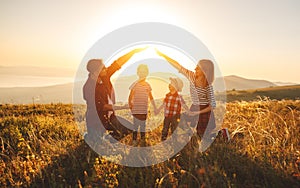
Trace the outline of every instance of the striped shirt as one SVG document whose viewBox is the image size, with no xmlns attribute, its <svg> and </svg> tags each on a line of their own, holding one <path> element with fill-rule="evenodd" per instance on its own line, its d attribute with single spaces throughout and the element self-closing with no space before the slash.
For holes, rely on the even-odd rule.
<svg viewBox="0 0 300 188">
<path fill-rule="evenodd" d="M 165 117 L 171 117 L 175 115 L 177 115 L 181 113 L 181 104 L 185 104 L 185 102 L 182 97 L 182 96 L 177 93 L 172 94 L 169 92 L 166 96 L 164 100 L 164 113 Z"/>
<path fill-rule="evenodd" d="M 131 98 L 132 108 L 131 110 L 132 114 L 147 114 L 148 112 L 148 99 L 152 89 L 150 85 L 150 84 L 145 81 L 137 81 L 130 86 L 131 94 L 133 96 L 129 97 Z"/>
<path fill-rule="evenodd" d="M 184 74 L 189 80 L 190 84 L 190 93 L 193 105 L 206 105 L 210 104 L 214 109 L 216 107 L 216 103 L 214 95 L 214 91 L 212 85 L 210 84 L 205 87 L 197 86 L 195 85 L 196 76 L 194 72 L 184 68 L 183 67 L 180 71 L 180 73 Z"/>
</svg>

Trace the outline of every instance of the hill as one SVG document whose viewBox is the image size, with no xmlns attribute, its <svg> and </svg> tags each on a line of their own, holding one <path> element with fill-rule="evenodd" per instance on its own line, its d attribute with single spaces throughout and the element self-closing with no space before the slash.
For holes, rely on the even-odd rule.
<svg viewBox="0 0 300 188">
<path fill-rule="evenodd" d="M 230 76 L 226 76 L 223 78 L 216 78 L 214 86 L 217 88 L 221 87 L 222 82 L 224 78 L 224 80 L 226 88 L 226 90 L 239 90 L 252 89 L 269 87 L 273 86 L 277 86 L 276 84 L 269 81 L 264 80 L 248 79 L 233 75 Z"/>
<path fill-rule="evenodd" d="M 271 99 L 281 100 L 282 99 L 290 99 L 294 100 L 296 99 L 300 99 L 300 85 L 294 85 L 292 86 L 280 86 L 264 88 L 245 90 L 241 90 L 239 91 L 235 90 L 227 91 L 227 102 L 236 101 L 251 101 L 257 99 L 258 99 L 259 96 L 263 98 L 263 97 L 267 97 Z"/>
<path fill-rule="evenodd" d="M 18 104 L 47 103 L 71 103 L 72 101 L 72 95 L 73 85 L 74 84 L 70 83 L 69 84 L 65 84 L 52 86 L 40 87 L 26 87 L 4 88 L 0 88 L 0 97 L 1 95 L 0 103 L 4 104 L 7 103 L 14 104 Z"/>
<path fill-rule="evenodd" d="M 255 100 L 257 95 L 266 96 L 277 99 L 287 98 L 294 99 L 299 97 L 298 85 L 292 86 L 278 86 L 270 81 L 247 79 L 236 76 L 225 76 L 224 79 L 217 78 L 214 83 L 214 87 L 216 94 L 225 91 L 224 84 L 225 84 L 228 96 L 227 97 L 229 101 L 236 100 Z M 61 102 L 62 103 L 72 103 L 73 89 L 74 83 L 67 83 L 69 84 L 64 84 L 42 87 L 24 87 L 4 88 L 0 88 L 0 97 L 1 95 L 0 103 L 4 104 L 5 103 L 21 104 Z M 149 74 L 148 80 L 152 87 L 153 94 L 155 99 L 163 98 L 168 91 L 169 77 L 174 77 L 179 76 L 174 74 L 161 72 L 158 72 Z M 126 102 L 129 94 L 129 86 L 138 78 L 134 75 L 130 76 L 125 76 L 113 79 L 112 81 L 115 88 L 117 101 Z M 180 77 L 184 83 L 182 94 L 185 95 L 189 95 L 189 83 L 187 79 L 183 77 Z M 77 85 L 78 98 L 82 97 L 82 87 L 85 82 L 82 82 Z M 80 103 L 84 103 L 84 101 L 79 99 Z"/>
</svg>

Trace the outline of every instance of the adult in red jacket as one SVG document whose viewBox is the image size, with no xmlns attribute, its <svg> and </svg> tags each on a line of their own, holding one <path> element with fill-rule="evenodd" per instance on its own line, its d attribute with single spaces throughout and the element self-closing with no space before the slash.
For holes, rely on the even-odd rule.
<svg viewBox="0 0 300 188">
<path fill-rule="evenodd" d="M 120 106 L 115 105 L 115 94 L 113 86 L 111 82 L 111 76 L 125 64 L 134 54 L 144 50 L 144 48 L 139 48 L 133 50 L 114 61 L 110 66 L 106 67 L 101 59 L 92 59 L 88 61 L 87 65 L 87 69 L 89 73 L 89 76 L 83 88 L 83 96 L 86 101 L 87 106 L 86 119 L 87 132 L 89 137 L 101 137 L 105 131 L 105 129 L 111 132 L 111 134 L 114 138 L 118 140 L 131 132 L 131 130 L 127 128 L 131 123 L 124 119 L 120 117 L 115 117 L 114 110 L 128 109 L 128 105 Z M 101 122 L 102 126 L 99 124 Z"/>
</svg>

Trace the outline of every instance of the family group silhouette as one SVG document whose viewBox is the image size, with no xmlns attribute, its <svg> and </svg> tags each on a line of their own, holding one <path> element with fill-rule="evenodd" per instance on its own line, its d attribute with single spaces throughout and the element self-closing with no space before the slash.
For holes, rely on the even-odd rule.
<svg viewBox="0 0 300 188">
<path fill-rule="evenodd" d="M 87 80 L 83 87 L 83 96 L 87 104 L 86 121 L 87 134 L 85 134 L 85 139 L 92 142 L 100 140 L 108 134 L 114 138 L 110 142 L 117 142 L 129 134 L 132 134 L 132 146 L 147 146 L 146 137 L 146 124 L 148 116 L 148 107 L 151 102 L 156 116 L 163 108 L 164 112 L 164 117 L 163 128 L 161 134 L 161 142 L 167 139 L 169 131 L 174 132 L 182 118 L 194 129 L 198 137 L 201 138 L 206 130 L 209 122 L 212 123 L 211 130 L 216 128 L 214 113 L 213 111 L 216 106 L 213 87 L 212 84 L 214 80 L 214 65 L 212 61 L 207 59 L 200 60 L 193 71 L 187 69 L 175 60 L 160 51 L 156 49 L 156 54 L 163 58 L 189 80 L 190 94 L 192 104 L 189 108 L 180 93 L 184 85 L 180 78 L 171 78 L 168 86 L 169 90 L 165 97 L 161 106 L 157 107 L 153 98 L 151 85 L 147 81 L 149 70 L 147 64 L 140 64 L 137 69 L 137 73 L 138 79 L 129 86 L 130 93 L 128 97 L 128 104 L 122 105 L 116 105 L 115 91 L 110 77 L 117 71 L 135 54 L 144 51 L 147 47 L 143 48 L 137 48 L 116 59 L 110 66 L 106 67 L 101 59 L 92 59 L 88 61 L 87 68 L 89 75 Z M 129 109 L 133 117 L 133 123 L 121 117 L 115 115 L 115 110 Z M 140 141 L 136 140 L 140 132 Z M 184 108 L 185 113 L 182 112 Z"/>
</svg>

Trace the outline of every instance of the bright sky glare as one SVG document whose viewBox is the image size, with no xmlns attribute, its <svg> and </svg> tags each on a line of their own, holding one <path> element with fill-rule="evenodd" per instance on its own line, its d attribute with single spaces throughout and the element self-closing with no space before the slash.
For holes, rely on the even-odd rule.
<svg viewBox="0 0 300 188">
<path fill-rule="evenodd" d="M 86 52 L 95 42 L 106 34 L 114 30 L 127 25 L 142 22 L 154 21 L 172 24 L 185 29 L 199 38 L 213 54 L 221 70 L 224 75 L 236 75 L 248 78 L 300 83 L 300 77 L 298 72 L 300 68 L 300 1 L 292 0 L 241 1 L 237 0 L 219 1 L 192 0 L 183 2 L 178 0 L 169 0 L 163 1 L 153 0 L 139 1 L 135 0 L 123 1 L 114 0 L 110 1 L 103 0 L 99 1 L 94 0 L 86 1 L 43 1 L 31 0 L 27 1 L 9 0 L 2 0 L 0 4 L 0 22 L 1 26 L 0 35 L 0 66 L 17 66 L 21 65 L 70 68 L 76 70 Z"/>
</svg>

